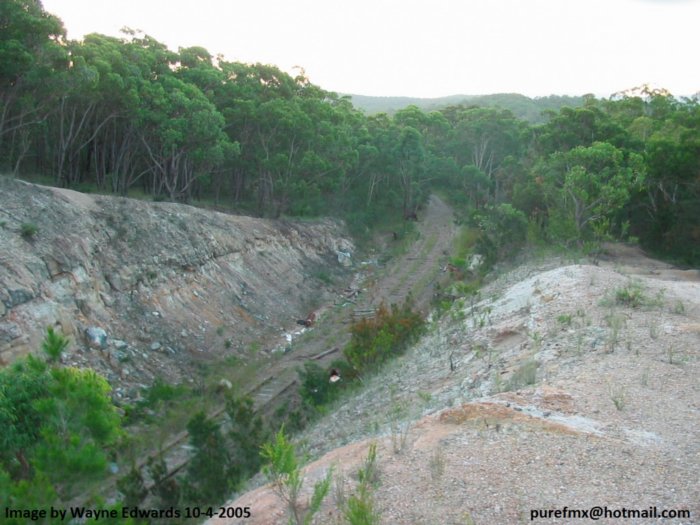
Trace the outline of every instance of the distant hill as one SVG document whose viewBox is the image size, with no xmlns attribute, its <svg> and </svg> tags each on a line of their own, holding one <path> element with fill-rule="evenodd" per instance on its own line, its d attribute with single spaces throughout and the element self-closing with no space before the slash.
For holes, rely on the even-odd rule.
<svg viewBox="0 0 700 525">
<path fill-rule="evenodd" d="M 551 95 L 546 97 L 530 98 L 521 94 L 509 93 L 502 94 L 482 95 L 457 95 L 435 98 L 393 97 L 379 97 L 359 95 L 349 95 L 354 106 L 368 114 L 385 113 L 393 113 L 410 105 L 414 105 L 426 111 L 437 110 L 452 105 L 462 104 L 489 107 L 498 107 L 510 110 L 515 116 L 533 123 L 543 122 L 542 111 L 550 109 L 555 111 L 564 106 L 577 107 L 583 104 L 584 97 Z"/>
</svg>

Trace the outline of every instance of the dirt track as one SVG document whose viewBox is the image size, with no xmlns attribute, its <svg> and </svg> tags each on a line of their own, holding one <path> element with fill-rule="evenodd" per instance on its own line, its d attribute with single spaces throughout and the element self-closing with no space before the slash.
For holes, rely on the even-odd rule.
<svg viewBox="0 0 700 525">
<path fill-rule="evenodd" d="M 393 259 L 384 267 L 360 264 L 360 294 L 353 303 L 339 298 L 338 304 L 321 306 L 318 323 L 293 343 L 291 351 L 265 370 L 263 380 L 272 376 L 253 396 L 257 406 L 264 405 L 284 391 L 296 378 L 298 365 L 302 362 L 325 353 L 324 357 L 317 360 L 321 364 L 330 362 L 341 357 L 341 350 L 349 340 L 348 326 L 356 312 L 364 312 L 376 309 L 382 303 L 389 305 L 402 303 L 410 293 L 417 307 L 427 313 L 436 282 L 441 276 L 441 267 L 445 264 L 456 230 L 454 225 L 452 209 L 434 194 L 429 201 L 417 224 L 418 240 L 403 254 Z"/>
<path fill-rule="evenodd" d="M 448 257 L 456 230 L 452 209 L 434 194 L 419 217 L 417 228 L 418 239 L 405 252 L 382 267 L 372 264 L 365 264 L 355 261 L 357 272 L 352 282 L 359 283 L 360 294 L 352 300 L 345 300 L 340 294 L 336 303 L 324 305 L 317 309 L 318 320 L 315 325 L 296 338 L 290 346 L 291 352 L 269 352 L 251 367 L 260 371 L 240 391 L 250 394 L 257 409 L 269 414 L 282 404 L 296 386 L 298 368 L 303 362 L 312 359 L 323 366 L 342 356 L 342 348 L 349 340 L 349 325 L 356 311 L 376 309 L 382 302 L 386 304 L 402 303 L 410 293 L 419 309 L 427 312 L 434 289 L 435 282 L 441 278 L 441 270 Z M 175 474 L 187 464 L 189 453 L 187 432 L 181 432 L 169 440 L 163 449 L 170 473 Z M 210 415 L 217 417 L 223 412 L 222 408 Z M 142 458 L 141 464 L 145 464 L 147 458 Z"/>
</svg>

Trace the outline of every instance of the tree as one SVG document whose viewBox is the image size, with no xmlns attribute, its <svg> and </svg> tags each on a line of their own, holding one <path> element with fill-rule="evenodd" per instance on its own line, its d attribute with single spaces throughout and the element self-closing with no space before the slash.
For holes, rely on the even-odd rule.
<svg viewBox="0 0 700 525">
<path fill-rule="evenodd" d="M 300 393 L 303 400 L 309 407 L 319 407 L 329 402 L 338 391 L 337 386 L 329 383 L 329 372 L 316 363 L 310 361 L 305 363 L 303 369 L 299 369 L 298 372 L 300 383 Z"/>
<path fill-rule="evenodd" d="M 612 232 L 613 221 L 630 199 L 631 194 L 641 187 L 644 177 L 644 169 L 642 158 L 634 153 L 625 154 L 611 144 L 598 142 L 588 147 L 580 146 L 569 151 L 554 153 L 535 170 L 536 177 L 541 177 L 552 209 L 558 211 L 561 220 L 570 221 L 573 226 L 577 239 L 582 240 L 592 235 L 598 239 L 604 238 Z"/>
<path fill-rule="evenodd" d="M 253 475 L 258 471 L 261 462 L 259 452 L 260 446 L 267 440 L 267 431 L 261 417 L 255 414 L 252 398 L 248 397 L 237 398 L 233 396 L 226 401 L 226 411 L 230 424 L 228 436 L 232 444 L 232 470 L 234 481 L 243 480 Z"/>
<path fill-rule="evenodd" d="M 508 158 L 518 158 L 522 156 L 527 143 L 528 133 L 526 125 L 517 119 L 508 111 L 496 109 L 471 107 L 467 108 L 459 107 L 446 110 L 452 121 L 452 129 L 449 135 L 447 150 L 460 166 L 474 166 L 480 173 L 485 175 L 488 182 L 484 181 L 478 186 L 482 189 L 488 189 L 486 195 L 488 203 L 500 202 L 508 192 L 509 172 L 503 169 Z"/>
<path fill-rule="evenodd" d="M 490 206 L 475 212 L 472 218 L 473 222 L 479 227 L 480 235 L 476 243 L 476 250 L 485 257 L 487 264 L 492 264 L 508 255 L 516 253 L 526 241 L 527 219 L 521 211 L 516 209 L 510 203 L 502 203 L 496 206 Z"/>
<path fill-rule="evenodd" d="M 397 160 L 398 168 L 398 179 L 401 190 L 402 198 L 402 210 L 405 218 L 414 211 L 416 204 L 416 194 L 420 190 L 421 180 L 424 174 L 424 169 L 423 162 L 425 157 L 425 153 L 422 142 L 422 137 L 419 131 L 412 127 L 408 126 L 401 129 L 396 147 L 395 156 Z"/>
<path fill-rule="evenodd" d="M 116 444 L 121 435 L 120 418 L 109 396 L 111 388 L 107 381 L 92 369 L 51 368 L 47 395 L 33 403 L 42 421 L 40 433 L 41 439 L 36 443 L 32 452 L 34 467 L 47 475 L 61 493 L 67 491 L 75 481 L 98 477 L 105 474 L 107 469 L 107 451 Z"/>
<path fill-rule="evenodd" d="M 66 349 L 70 342 L 68 338 L 56 332 L 53 327 L 47 327 L 47 333 L 41 345 L 43 351 L 48 357 L 49 361 L 53 363 L 60 362 L 63 351 Z"/>
<path fill-rule="evenodd" d="M 110 388 L 106 380 L 91 370 L 81 370 L 69 367 L 51 367 L 34 357 L 29 356 L 0 371 L 0 421 L 3 431 L 0 435 L 0 469 L 8 474 L 12 492 L 29 498 L 33 490 L 43 490 L 47 496 L 54 494 L 63 498 L 70 497 L 72 487 L 76 481 L 107 475 L 106 464 L 107 454 L 121 436 L 120 418 L 109 396 Z"/>
<path fill-rule="evenodd" d="M 33 128 L 42 122 L 51 111 L 55 93 L 52 89 L 52 78 L 55 72 L 61 70 L 67 63 L 63 41 L 65 33 L 62 23 L 58 18 L 45 12 L 39 0 L 4 0 L 0 5 L 0 156 L 14 173 L 18 173 L 21 164 L 31 145 L 30 135 Z"/>
<path fill-rule="evenodd" d="M 150 491 L 156 498 L 162 508 L 176 507 L 180 501 L 181 493 L 181 488 L 177 480 L 172 477 L 168 477 L 168 469 L 161 451 L 157 456 L 149 458 L 147 465 L 147 470 L 153 482 L 153 486 Z"/>
<path fill-rule="evenodd" d="M 46 364 L 30 355 L 26 360 L 20 360 L 8 367 L 0 370 L 0 427 L 4 429 L 0 436 L 0 455 L 4 467 L 14 480 L 29 479 L 33 474 L 33 469 L 30 463 L 30 456 L 33 448 L 40 439 L 42 424 L 41 414 L 34 403 L 48 396 L 51 378 Z"/>
<path fill-rule="evenodd" d="M 224 439 L 219 426 L 215 421 L 208 419 L 204 412 L 198 412 L 189 422 L 187 427 L 190 437 L 190 442 L 195 451 L 188 465 L 184 489 L 187 500 L 201 505 L 222 503 L 232 487 L 230 475 L 231 461 Z"/>
<path fill-rule="evenodd" d="M 143 501 L 147 495 L 148 491 L 145 486 L 143 477 L 141 471 L 137 468 L 135 464 L 133 464 L 127 474 L 120 478 L 117 482 L 117 488 L 122 496 L 122 501 L 125 506 L 130 507 L 138 506 Z"/>
</svg>

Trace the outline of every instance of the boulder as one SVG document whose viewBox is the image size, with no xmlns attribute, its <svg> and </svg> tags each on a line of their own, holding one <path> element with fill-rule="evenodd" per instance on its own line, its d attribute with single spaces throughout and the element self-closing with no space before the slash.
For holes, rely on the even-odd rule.
<svg viewBox="0 0 700 525">
<path fill-rule="evenodd" d="M 107 344 L 107 333 L 102 328 L 91 326 L 93 327 L 88 327 L 85 331 L 85 335 L 87 339 L 88 345 L 93 348 L 100 349 L 106 348 Z"/>
<path fill-rule="evenodd" d="M 474 254 L 469 258 L 468 265 L 468 270 L 473 272 L 479 269 L 484 263 L 484 259 L 483 255 L 479 254 Z"/>
<path fill-rule="evenodd" d="M 338 250 L 336 251 L 337 255 L 338 261 L 342 266 L 347 267 L 352 266 L 351 253 Z"/>
</svg>

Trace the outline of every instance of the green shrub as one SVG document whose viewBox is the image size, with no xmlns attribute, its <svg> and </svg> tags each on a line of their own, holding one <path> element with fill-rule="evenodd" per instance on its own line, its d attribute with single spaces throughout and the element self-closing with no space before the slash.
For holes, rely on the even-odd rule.
<svg viewBox="0 0 700 525">
<path fill-rule="evenodd" d="M 624 286 L 615 290 L 614 299 L 615 304 L 633 308 L 660 306 L 663 302 L 663 293 L 658 294 L 658 296 L 654 298 L 649 297 L 645 292 L 640 282 L 636 281 L 630 281 Z"/>
<path fill-rule="evenodd" d="M 505 203 L 476 211 L 471 218 L 472 223 L 479 227 L 481 234 L 476 242 L 476 251 L 484 256 L 487 264 L 490 265 L 512 254 L 521 248 L 526 241 L 528 224 L 526 216 L 510 204 Z"/>
<path fill-rule="evenodd" d="M 141 471 L 137 468 L 135 464 L 132 464 L 131 468 L 127 474 L 117 480 L 117 488 L 122 496 L 122 503 L 127 506 L 138 506 L 145 498 L 148 494 Z"/>
<path fill-rule="evenodd" d="M 344 350 L 344 354 L 347 360 L 358 373 L 384 362 L 391 357 L 402 353 L 405 349 L 422 331 L 424 322 L 420 315 L 412 309 L 411 301 L 407 300 L 402 307 L 393 306 L 390 310 L 383 303 L 378 309 L 374 318 L 362 319 L 351 325 L 351 341 Z"/>
<path fill-rule="evenodd" d="M 381 518 L 380 513 L 376 510 L 372 493 L 379 481 L 378 468 L 376 464 L 377 451 L 377 447 L 376 443 L 372 443 L 369 448 L 368 455 L 364 462 L 364 466 L 358 472 L 358 476 L 359 484 L 357 493 L 349 497 L 343 510 L 344 517 L 350 525 L 379 525 Z"/>
<path fill-rule="evenodd" d="M 161 451 L 157 456 L 149 458 L 147 464 L 147 470 L 150 477 L 153 482 L 153 485 L 150 490 L 152 494 L 156 499 L 160 508 L 176 507 L 180 501 L 181 495 L 181 487 L 174 477 L 169 477 L 167 465 Z"/>
<path fill-rule="evenodd" d="M 505 390 L 514 390 L 535 384 L 538 366 L 537 360 L 529 359 L 524 363 L 514 372 L 507 385 Z"/>
<path fill-rule="evenodd" d="M 50 362 L 59 362 L 63 352 L 69 344 L 69 339 L 54 330 L 53 327 L 48 327 L 46 336 L 42 342 L 41 348 L 48 357 Z"/>
<path fill-rule="evenodd" d="M 259 452 L 260 446 L 268 439 L 268 432 L 263 420 L 253 409 L 253 401 L 251 397 L 247 396 L 241 398 L 231 397 L 226 402 L 226 412 L 229 420 L 228 431 L 228 437 L 231 442 L 234 484 L 255 474 L 259 469 L 261 462 Z"/>
<path fill-rule="evenodd" d="M 22 223 L 20 227 L 20 232 L 22 237 L 29 240 L 35 237 L 39 230 L 36 224 L 30 223 Z"/>
<path fill-rule="evenodd" d="M 329 372 L 314 362 L 307 362 L 302 369 L 298 369 L 298 373 L 300 381 L 300 394 L 304 402 L 311 406 L 316 407 L 326 404 L 332 400 L 337 394 L 338 390 L 337 385 L 329 382 Z"/>
<path fill-rule="evenodd" d="M 190 439 L 190 444 L 194 450 L 193 455 L 188 464 L 184 487 L 185 497 L 188 502 L 196 503 L 202 505 L 213 505 L 222 503 L 233 487 L 233 481 L 230 475 L 232 463 L 220 425 L 207 417 L 205 413 L 200 411 L 188 422 L 187 427 Z"/>
<path fill-rule="evenodd" d="M 262 446 L 261 456 L 266 462 L 263 471 L 272 483 L 273 489 L 287 506 L 290 515 L 289 522 L 298 525 L 309 525 L 320 507 L 323 500 L 329 492 L 332 478 L 332 469 L 329 470 L 325 478 L 315 484 L 313 494 L 308 505 L 303 505 L 299 500 L 301 490 L 303 483 L 303 476 L 300 465 L 294 446 L 287 438 L 282 428 L 276 435 L 273 441 Z"/>
<path fill-rule="evenodd" d="M 557 317 L 557 321 L 561 324 L 565 326 L 570 326 L 572 323 L 572 315 L 570 314 L 562 314 Z"/>
<path fill-rule="evenodd" d="M 641 306 L 646 301 L 640 287 L 632 285 L 629 285 L 616 290 L 615 295 L 615 300 L 617 304 L 628 306 L 634 308 Z"/>
<path fill-rule="evenodd" d="M 122 435 L 119 415 L 109 396 L 111 388 L 104 378 L 92 370 L 67 367 L 52 367 L 31 355 L 0 370 L 0 490 L 0 502 L 3 494 L 14 493 L 14 504 L 29 508 L 36 504 L 50 504 L 53 497 L 69 499 L 73 496 L 72 486 L 105 477 L 109 454 Z M 36 491 L 42 491 L 41 501 L 35 499 Z"/>
</svg>

